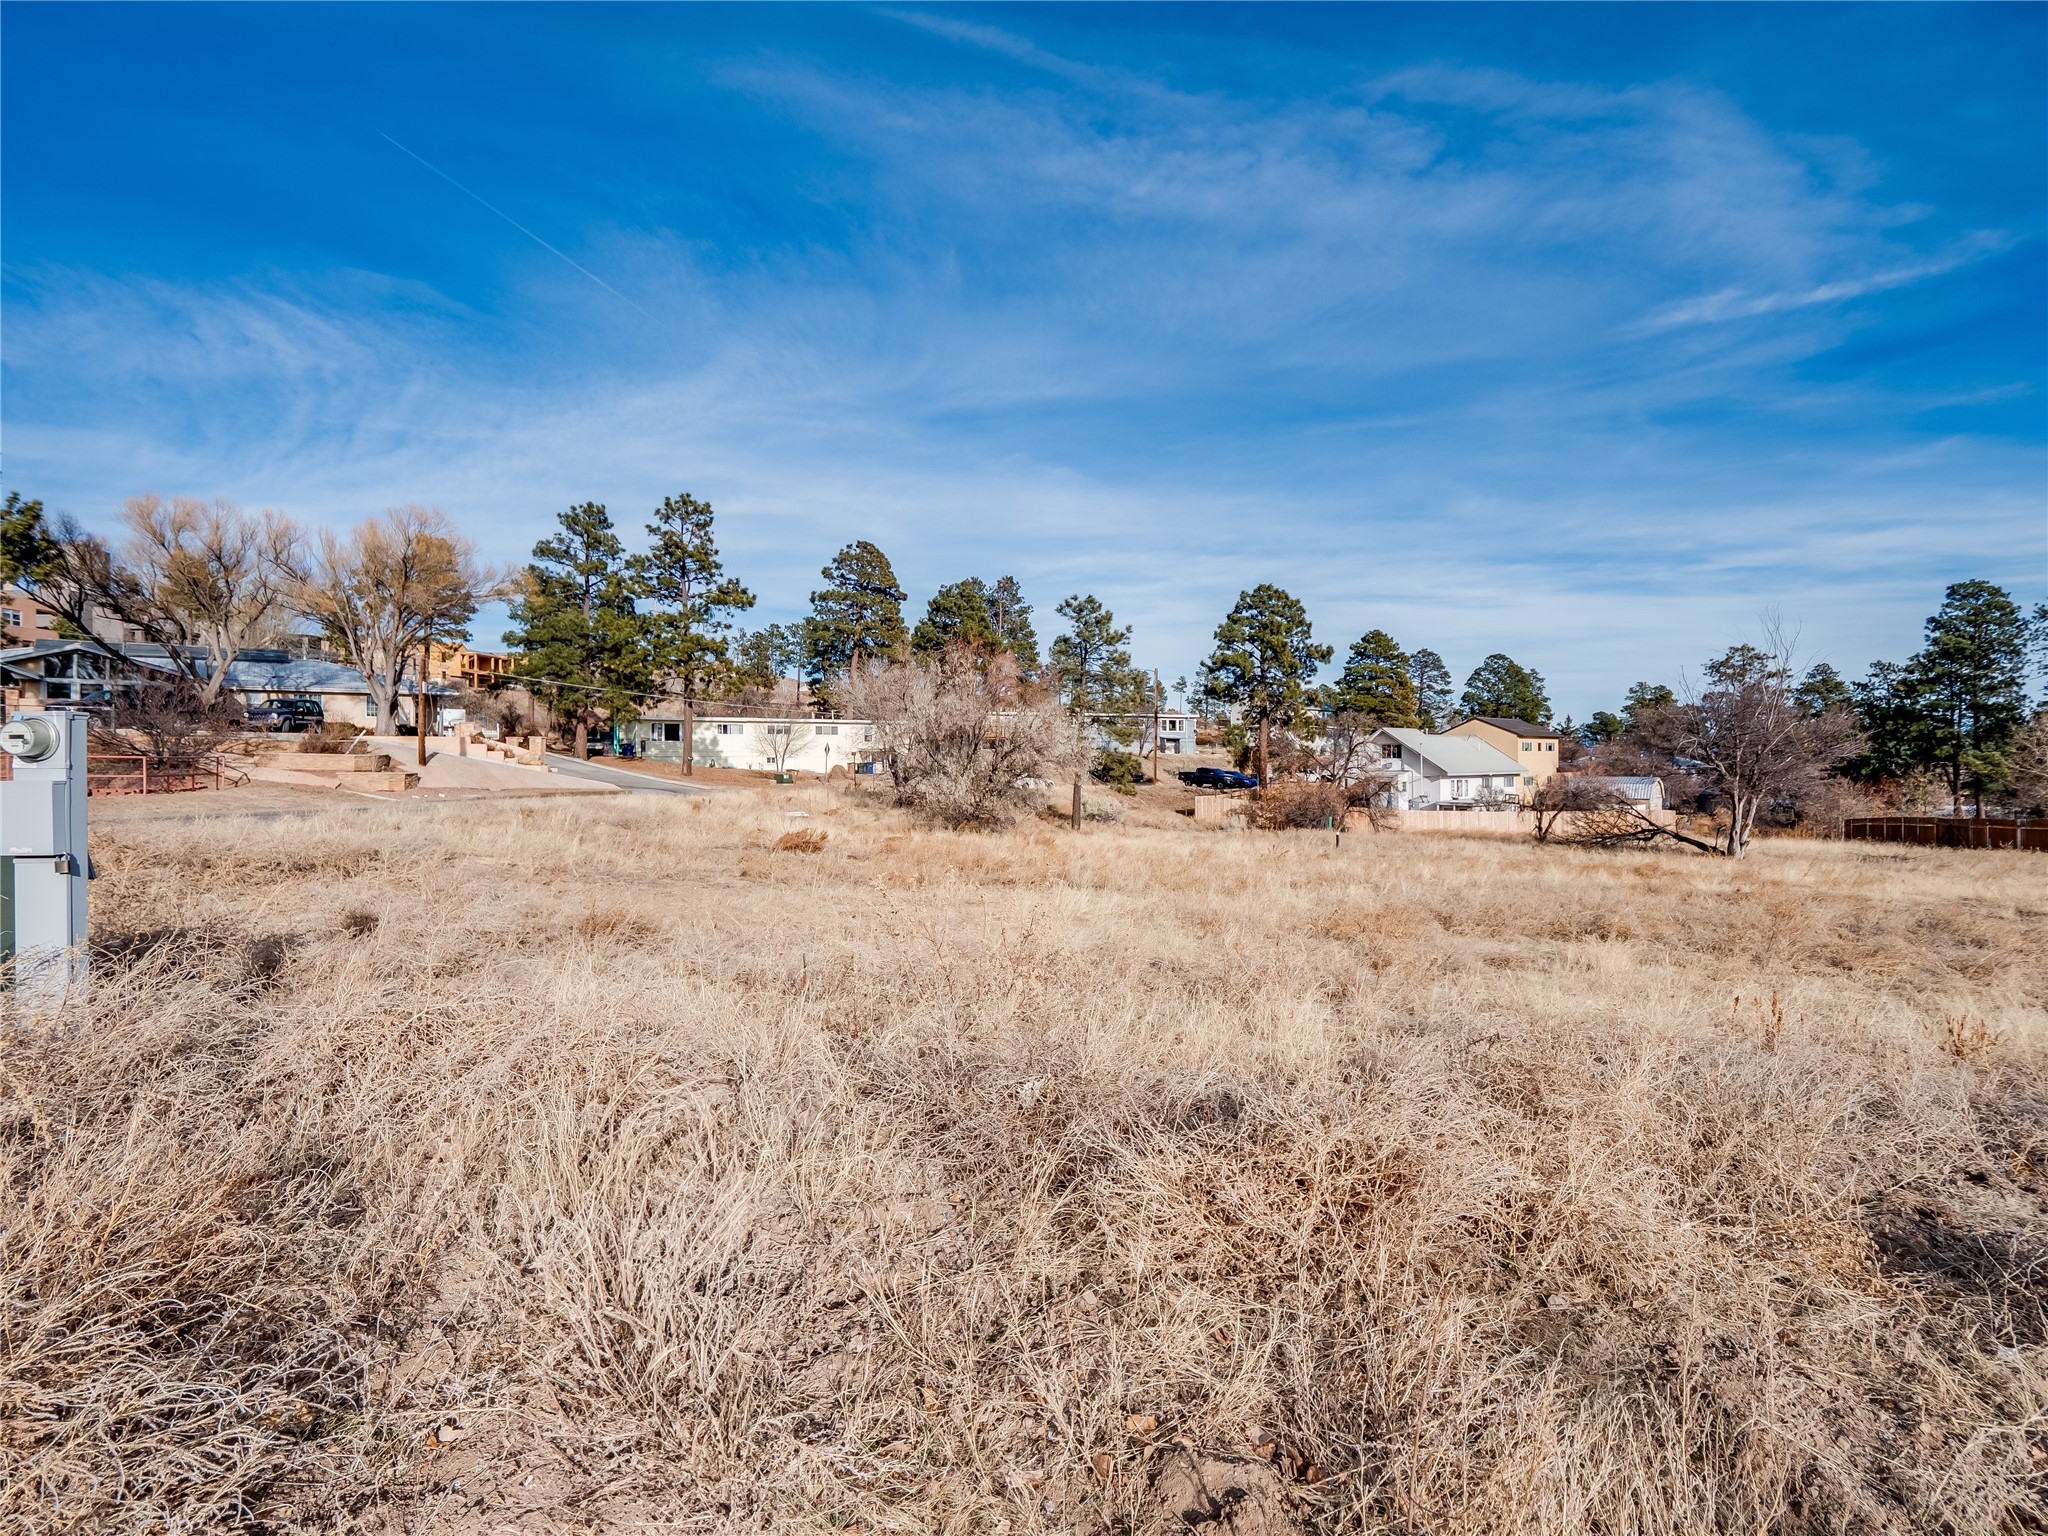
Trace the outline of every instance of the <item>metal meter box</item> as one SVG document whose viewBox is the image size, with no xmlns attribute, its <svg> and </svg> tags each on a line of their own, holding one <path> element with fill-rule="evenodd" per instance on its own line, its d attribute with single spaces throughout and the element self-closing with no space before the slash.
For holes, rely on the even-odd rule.
<svg viewBox="0 0 2048 1536">
<path fill-rule="evenodd" d="M 0 955 L 15 960 L 15 988 L 25 1001 L 55 1003 L 73 980 L 83 983 L 88 902 L 87 815 L 87 718 L 83 713 L 52 711 L 19 714 L 0 728 L 0 746 L 12 759 L 12 781 L 0 783 Z"/>
</svg>

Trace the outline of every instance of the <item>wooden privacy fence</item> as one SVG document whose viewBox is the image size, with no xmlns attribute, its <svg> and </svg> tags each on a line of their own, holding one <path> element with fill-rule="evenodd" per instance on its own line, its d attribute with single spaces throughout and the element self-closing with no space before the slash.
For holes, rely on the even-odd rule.
<svg viewBox="0 0 2048 1536">
<path fill-rule="evenodd" d="M 1940 816 L 1884 816 L 1846 819 L 1843 834 L 1848 839 L 1916 844 L 1924 846 L 2048 850 L 2048 821 Z"/>
</svg>

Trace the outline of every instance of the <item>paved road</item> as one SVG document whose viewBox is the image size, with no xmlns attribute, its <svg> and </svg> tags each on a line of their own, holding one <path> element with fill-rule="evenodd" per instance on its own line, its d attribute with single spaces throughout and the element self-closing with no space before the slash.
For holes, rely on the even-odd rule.
<svg viewBox="0 0 2048 1536">
<path fill-rule="evenodd" d="M 618 787 L 638 793 L 693 795 L 717 792 L 711 786 L 686 784 L 645 773 L 608 766 L 597 760 L 580 763 L 572 756 L 550 752 L 548 760 L 556 772 L 565 776 Z"/>
</svg>

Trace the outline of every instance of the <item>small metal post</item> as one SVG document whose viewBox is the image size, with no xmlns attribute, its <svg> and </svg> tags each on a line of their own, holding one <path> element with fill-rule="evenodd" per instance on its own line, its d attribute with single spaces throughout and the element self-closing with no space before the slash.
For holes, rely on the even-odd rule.
<svg viewBox="0 0 2048 1536">
<path fill-rule="evenodd" d="M 1083 813 L 1083 791 L 1081 778 L 1077 773 L 1073 781 L 1071 819 L 1072 829 L 1077 832 L 1081 829 Z"/>
</svg>

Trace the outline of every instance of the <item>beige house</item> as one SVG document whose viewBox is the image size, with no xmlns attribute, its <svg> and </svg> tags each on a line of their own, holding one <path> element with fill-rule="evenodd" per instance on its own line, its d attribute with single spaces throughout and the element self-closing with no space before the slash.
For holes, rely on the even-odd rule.
<svg viewBox="0 0 2048 1536">
<path fill-rule="evenodd" d="M 1524 796 L 1559 770 L 1560 733 L 1534 723 L 1509 717 L 1475 717 L 1459 720 L 1447 728 L 1445 734 L 1472 737 L 1501 752 L 1521 766 Z"/>
</svg>

